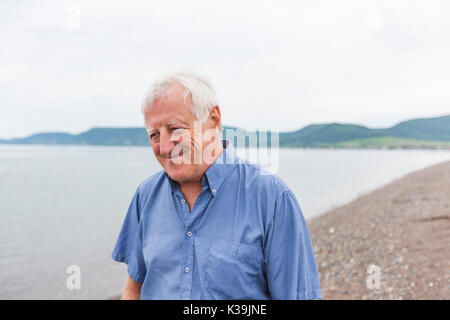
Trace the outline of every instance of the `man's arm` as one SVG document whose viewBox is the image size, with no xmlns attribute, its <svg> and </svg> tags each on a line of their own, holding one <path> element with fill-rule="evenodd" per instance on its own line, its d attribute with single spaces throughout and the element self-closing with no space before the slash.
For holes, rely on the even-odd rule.
<svg viewBox="0 0 450 320">
<path fill-rule="evenodd" d="M 121 300 L 140 300 L 140 294 L 142 286 L 142 283 L 137 282 L 133 280 L 130 276 L 128 276 L 125 282 L 125 283 L 122 295 Z"/>
<path fill-rule="evenodd" d="M 300 207 L 292 191 L 285 190 L 278 194 L 274 216 L 267 230 L 267 238 L 265 250 L 266 268 L 266 273 L 269 291 L 272 299 L 293 300 L 314 299 L 318 299 L 322 297 L 320 289 L 320 281 L 309 232 L 307 225 Z"/>
<path fill-rule="evenodd" d="M 112 259 L 118 262 L 123 262 L 127 264 L 128 277 L 124 285 L 121 299 L 126 300 L 135 300 L 140 299 L 142 286 L 146 275 L 146 268 L 142 248 L 139 225 L 140 220 L 139 197 L 139 186 L 131 202 L 128 210 L 117 241 L 112 254 Z"/>
</svg>

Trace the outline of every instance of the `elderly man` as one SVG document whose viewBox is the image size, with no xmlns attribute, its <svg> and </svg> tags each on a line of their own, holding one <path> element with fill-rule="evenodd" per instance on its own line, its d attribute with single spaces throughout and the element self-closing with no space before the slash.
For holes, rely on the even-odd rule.
<svg viewBox="0 0 450 320">
<path fill-rule="evenodd" d="M 238 157 L 231 143 L 220 140 L 221 114 L 213 88 L 206 79 L 190 74 L 177 73 L 165 76 L 156 82 L 147 93 L 142 106 L 146 127 L 155 157 L 164 169 L 150 177 L 139 185 L 132 200 L 112 255 L 113 260 L 128 264 L 128 274 L 122 299 L 317 299 L 321 297 L 318 273 L 308 229 L 300 208 L 292 191 L 278 176 L 267 174 L 258 167 Z"/>
</svg>

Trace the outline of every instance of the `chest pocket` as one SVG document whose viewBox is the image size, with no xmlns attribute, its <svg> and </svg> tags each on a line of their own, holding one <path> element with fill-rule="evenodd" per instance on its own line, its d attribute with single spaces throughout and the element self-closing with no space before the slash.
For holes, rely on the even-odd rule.
<svg viewBox="0 0 450 320">
<path fill-rule="evenodd" d="M 263 271 L 263 258 L 259 247 L 233 242 L 229 242 L 222 240 L 214 239 L 208 251 L 204 277 L 205 286 L 211 299 L 251 299 L 254 295 L 257 278 L 262 277 Z"/>
</svg>

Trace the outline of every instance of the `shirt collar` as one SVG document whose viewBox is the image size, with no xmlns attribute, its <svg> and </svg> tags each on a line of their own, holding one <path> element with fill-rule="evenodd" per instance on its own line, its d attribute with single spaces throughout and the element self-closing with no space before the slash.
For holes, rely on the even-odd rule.
<svg viewBox="0 0 450 320">
<path fill-rule="evenodd" d="M 224 150 L 222 153 L 205 172 L 207 178 L 211 193 L 215 196 L 218 194 L 221 187 L 225 181 L 229 174 L 237 163 L 237 156 L 235 151 L 231 143 L 226 140 L 222 140 Z"/>
<path fill-rule="evenodd" d="M 216 159 L 206 171 L 202 179 L 202 185 L 204 189 L 206 182 L 210 189 L 210 191 L 214 197 L 218 194 L 221 187 L 225 181 L 229 174 L 237 163 L 238 159 L 234 148 L 230 142 L 226 140 L 222 140 L 224 150 L 220 156 Z M 172 191 L 176 193 L 180 192 L 178 183 L 168 176 L 165 171 L 165 174 L 169 181 L 171 186 Z"/>
</svg>

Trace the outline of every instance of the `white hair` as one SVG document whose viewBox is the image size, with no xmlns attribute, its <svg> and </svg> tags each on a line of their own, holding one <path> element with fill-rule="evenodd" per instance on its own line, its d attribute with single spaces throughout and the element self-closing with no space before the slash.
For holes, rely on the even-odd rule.
<svg viewBox="0 0 450 320">
<path fill-rule="evenodd" d="M 187 105 L 188 98 L 191 98 L 192 103 L 191 108 L 192 113 L 202 122 L 206 121 L 212 108 L 218 105 L 217 98 L 213 86 L 207 78 L 187 72 L 178 72 L 164 75 L 155 81 L 145 95 L 141 107 L 142 113 L 145 113 L 146 108 L 152 105 L 157 98 L 163 96 L 168 90 L 171 85 L 178 84 L 185 88 L 184 97 L 184 101 Z"/>
</svg>

